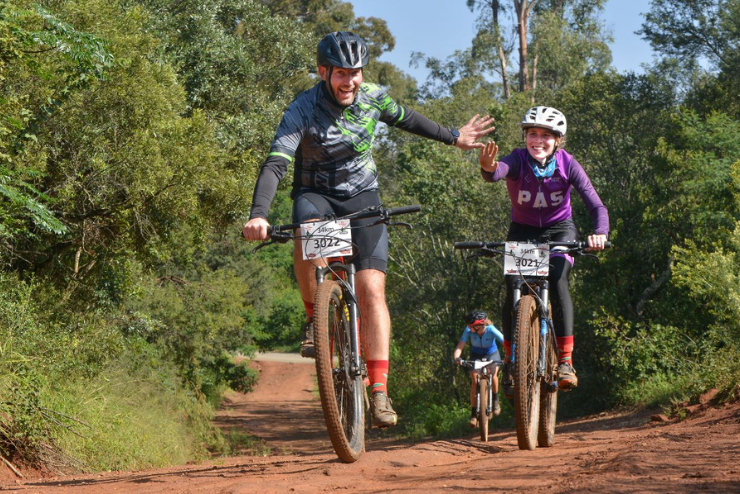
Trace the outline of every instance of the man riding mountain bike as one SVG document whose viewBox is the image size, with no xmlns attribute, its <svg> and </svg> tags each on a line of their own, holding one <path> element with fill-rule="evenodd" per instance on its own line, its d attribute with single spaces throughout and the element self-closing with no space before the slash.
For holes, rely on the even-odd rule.
<svg viewBox="0 0 740 494">
<path fill-rule="evenodd" d="M 286 173 L 289 163 L 294 162 L 293 197 L 293 222 L 302 223 L 329 214 L 346 215 L 380 204 L 376 166 L 372 156 L 372 147 L 378 122 L 464 149 L 483 148 L 477 139 L 492 131 L 492 118 L 475 116 L 459 130 L 446 128 L 410 109 L 395 103 L 380 86 L 363 82 L 363 69 L 369 62 L 368 46 L 360 37 L 350 32 L 332 32 L 319 41 L 317 52 L 318 71 L 321 81 L 295 98 L 284 114 L 266 160 L 263 164 L 255 187 L 250 218 L 243 228 L 243 237 L 254 241 L 267 239 L 269 225 L 266 219 L 279 182 Z M 357 248 L 353 263 L 357 271 L 356 285 L 363 330 L 363 343 L 371 388 L 371 411 L 373 426 L 385 427 L 397 424 L 397 416 L 387 395 L 391 325 L 385 298 L 385 284 L 388 253 L 388 238 L 385 224 L 362 228 L 354 228 L 372 223 L 373 219 L 352 221 L 352 241 Z M 307 314 L 301 353 L 304 357 L 314 357 L 312 322 L 314 297 L 316 290 L 315 269 L 319 261 L 303 261 L 301 241 L 294 242 L 294 269 Z"/>
</svg>

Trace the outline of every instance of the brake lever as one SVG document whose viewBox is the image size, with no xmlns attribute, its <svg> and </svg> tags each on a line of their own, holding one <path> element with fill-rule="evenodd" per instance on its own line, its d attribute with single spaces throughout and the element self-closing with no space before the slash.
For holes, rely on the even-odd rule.
<svg viewBox="0 0 740 494">
<path fill-rule="evenodd" d="M 498 254 L 505 254 L 505 252 L 503 252 L 493 249 L 487 247 L 483 247 L 480 249 L 481 255 L 482 256 L 489 257 L 493 257 Z"/>
<path fill-rule="evenodd" d="M 388 222 L 390 223 L 386 223 L 390 226 L 402 226 L 406 227 L 410 229 L 413 229 L 413 225 L 409 224 L 411 223 L 403 222 Z"/>
<path fill-rule="evenodd" d="M 271 240 L 267 242 L 264 242 L 260 244 L 251 250 L 252 255 L 262 248 L 275 243 L 277 242 L 275 240 Z"/>
<path fill-rule="evenodd" d="M 272 235 L 272 242 L 281 243 L 285 243 L 294 238 L 293 234 L 287 231 L 280 231 L 278 232 L 273 232 Z"/>
</svg>

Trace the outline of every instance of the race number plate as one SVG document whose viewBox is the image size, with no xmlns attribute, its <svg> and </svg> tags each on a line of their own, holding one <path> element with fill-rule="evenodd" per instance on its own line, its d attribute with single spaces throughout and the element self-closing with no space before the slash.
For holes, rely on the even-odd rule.
<svg viewBox="0 0 740 494">
<path fill-rule="evenodd" d="M 504 275 L 547 276 L 549 272 L 549 247 L 545 245 L 511 242 L 507 242 L 505 246 L 506 255 L 504 261 Z"/>
<path fill-rule="evenodd" d="M 473 366 L 474 370 L 479 370 L 485 367 L 487 367 L 495 364 L 498 362 L 492 361 L 485 361 L 475 360 Z"/>
<path fill-rule="evenodd" d="M 328 258 L 352 255 L 352 249 L 350 225 L 350 219 L 340 219 L 342 220 L 314 222 L 306 223 L 301 225 L 301 230 L 303 249 L 303 259 L 308 260 L 320 258 Z"/>
</svg>

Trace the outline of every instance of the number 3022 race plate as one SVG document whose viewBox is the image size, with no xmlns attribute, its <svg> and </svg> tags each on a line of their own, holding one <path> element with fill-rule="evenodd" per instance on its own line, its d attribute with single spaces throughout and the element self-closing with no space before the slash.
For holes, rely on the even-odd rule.
<svg viewBox="0 0 740 494">
<path fill-rule="evenodd" d="M 334 221 L 323 221 L 306 223 L 301 225 L 301 230 L 303 250 L 303 259 L 308 260 L 320 258 L 328 258 L 352 255 L 352 249 L 350 225 L 350 219 L 342 219 Z"/>
</svg>

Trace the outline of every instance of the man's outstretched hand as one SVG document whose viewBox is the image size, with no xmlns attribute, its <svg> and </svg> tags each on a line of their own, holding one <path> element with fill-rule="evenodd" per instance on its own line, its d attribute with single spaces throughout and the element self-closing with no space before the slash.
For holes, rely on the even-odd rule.
<svg viewBox="0 0 740 494">
<path fill-rule="evenodd" d="M 488 115 L 481 117 L 477 114 L 467 122 L 463 127 L 459 128 L 460 135 L 455 146 L 463 150 L 478 149 L 483 148 L 485 144 L 476 141 L 480 138 L 493 131 L 495 127 L 491 125 L 494 121 L 494 118 Z"/>
</svg>

